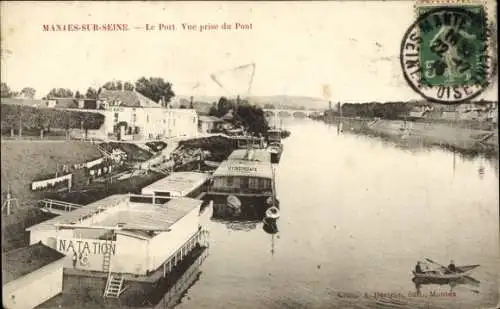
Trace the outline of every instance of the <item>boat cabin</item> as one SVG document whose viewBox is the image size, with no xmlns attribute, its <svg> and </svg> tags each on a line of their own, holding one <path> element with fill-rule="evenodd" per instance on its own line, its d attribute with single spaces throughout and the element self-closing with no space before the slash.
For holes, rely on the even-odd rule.
<svg viewBox="0 0 500 309">
<path fill-rule="evenodd" d="M 268 139 L 269 143 L 276 143 L 276 142 L 280 143 L 281 141 L 281 139 L 282 131 L 278 129 L 270 129 L 272 130 L 268 130 Z"/>
<path fill-rule="evenodd" d="M 219 194 L 223 195 L 232 194 L 236 194 L 240 196 L 272 196 L 273 174 L 272 166 L 270 160 L 270 153 L 264 150 L 253 149 L 251 150 L 237 150 L 232 153 L 226 161 L 222 162 L 217 170 L 213 173 L 211 183 L 209 190 L 209 194 Z"/>
<path fill-rule="evenodd" d="M 230 138 L 234 139 L 233 140 L 235 144 L 235 148 L 240 149 L 249 149 L 247 148 L 256 149 L 263 149 L 265 145 L 264 140 L 264 138 L 257 137 L 251 136 L 235 136 Z"/>
<path fill-rule="evenodd" d="M 202 194 L 206 191 L 206 185 L 210 177 L 210 175 L 206 173 L 194 172 L 174 172 L 168 176 L 157 181 L 143 188 L 141 192 L 143 195 L 154 196 L 157 202 L 167 202 L 172 197 L 187 197 L 200 199 Z"/>
</svg>

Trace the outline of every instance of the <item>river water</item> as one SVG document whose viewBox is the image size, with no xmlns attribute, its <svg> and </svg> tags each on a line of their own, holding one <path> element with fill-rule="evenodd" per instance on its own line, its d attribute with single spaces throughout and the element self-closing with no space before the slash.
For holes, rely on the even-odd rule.
<svg viewBox="0 0 500 309">
<path fill-rule="evenodd" d="M 284 141 L 285 149 L 277 173 L 277 190 L 281 208 L 281 217 L 278 222 L 279 232 L 273 236 L 264 231 L 261 223 L 210 222 L 211 239 L 210 254 L 201 266 L 199 279 L 185 294 L 176 308 L 346 308 L 482 308 L 496 306 L 499 298 L 499 224 L 498 165 L 484 158 L 464 158 L 447 150 L 435 149 L 405 149 L 376 138 L 346 133 L 337 134 L 337 128 L 320 122 L 294 119 L 285 123 L 292 135 Z M 481 264 L 470 276 L 481 282 L 475 285 L 468 281 L 457 286 L 430 284 L 420 286 L 421 297 L 415 297 L 416 287 L 412 280 L 411 272 L 417 260 L 423 261 L 426 257 L 446 266 L 452 258 L 457 265 Z M 447 295 L 431 296 L 431 292 L 451 292 Z"/>
</svg>

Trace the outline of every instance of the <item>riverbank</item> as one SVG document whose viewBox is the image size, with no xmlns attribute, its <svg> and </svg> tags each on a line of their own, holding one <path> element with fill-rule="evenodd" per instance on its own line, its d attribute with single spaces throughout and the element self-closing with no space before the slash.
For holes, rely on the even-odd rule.
<svg viewBox="0 0 500 309">
<path fill-rule="evenodd" d="M 485 125 L 479 123 L 467 125 L 463 123 L 459 124 L 441 122 L 419 121 L 390 120 L 378 119 L 346 118 L 341 119 L 337 118 L 331 121 L 338 125 L 342 123 L 341 128 L 345 131 L 381 137 L 386 138 L 399 144 L 412 145 L 433 146 L 437 146 L 450 149 L 467 154 L 477 154 L 498 155 L 498 129 L 494 130 L 488 130 L 484 129 Z"/>
<path fill-rule="evenodd" d="M 143 165 L 159 155 L 168 156 L 177 159 L 173 167 L 173 171 L 207 170 L 211 169 L 199 161 L 200 157 L 196 154 L 201 150 L 209 154 L 204 156 L 204 160 L 222 161 L 232 152 L 235 146 L 233 141 L 227 137 L 214 135 L 192 138 L 182 138 L 164 141 L 165 147 L 161 151 L 154 153 L 150 150 L 141 148 L 135 143 L 129 143 L 125 142 L 101 144 L 107 150 L 118 148 L 127 153 L 127 160 L 129 164 L 115 168 L 109 177 L 102 177 L 89 182 L 89 175 L 83 169 L 71 170 L 73 177 L 73 186 L 71 190 L 59 191 L 49 189 L 36 191 L 31 190 L 31 182 L 40 176 L 53 174 L 61 164 L 66 164 L 71 166 L 94 160 L 103 156 L 94 144 L 86 142 L 66 141 L 11 141 L 2 143 L 2 184 L 2 197 L 6 196 L 7 186 L 17 203 L 9 216 L 2 215 L 2 252 L 8 251 L 29 245 L 29 238 L 25 228 L 49 219 L 54 216 L 41 212 L 37 201 L 47 198 L 76 204 L 85 205 L 114 194 L 134 193 L 139 194 L 142 188 L 166 176 L 166 170 L 159 171 L 142 169 Z M 128 174 L 128 177 L 121 177 L 122 174 Z"/>
</svg>

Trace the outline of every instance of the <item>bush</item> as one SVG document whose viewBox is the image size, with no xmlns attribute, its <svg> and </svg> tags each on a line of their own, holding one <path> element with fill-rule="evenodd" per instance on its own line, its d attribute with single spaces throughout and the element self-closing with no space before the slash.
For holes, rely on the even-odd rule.
<svg viewBox="0 0 500 309">
<path fill-rule="evenodd" d="M 104 115 L 95 113 L 74 111 L 70 111 L 47 108 L 38 108 L 27 106 L 4 104 L 1 105 L 1 124 L 2 130 L 18 129 L 21 120 L 23 129 L 46 129 L 50 130 L 52 128 L 64 129 L 81 128 L 82 124 L 83 124 L 84 129 L 99 129 L 104 122 Z"/>
</svg>

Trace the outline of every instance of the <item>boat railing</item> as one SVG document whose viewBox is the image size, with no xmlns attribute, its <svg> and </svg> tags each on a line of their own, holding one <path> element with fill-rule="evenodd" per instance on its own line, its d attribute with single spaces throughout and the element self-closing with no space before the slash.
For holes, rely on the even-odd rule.
<svg viewBox="0 0 500 309">
<path fill-rule="evenodd" d="M 208 248 L 209 244 L 209 232 L 206 230 L 200 228 L 197 232 L 186 241 L 181 247 L 171 254 L 159 268 L 163 268 L 163 276 L 166 277 L 168 273 L 170 273 L 175 266 L 198 245 L 202 247 Z"/>
<path fill-rule="evenodd" d="M 244 189 L 240 188 L 215 187 L 213 187 L 208 190 L 208 193 L 219 193 L 240 194 L 257 194 L 268 195 L 272 195 L 272 189 L 270 188 L 253 189 L 249 188 Z"/>
</svg>

